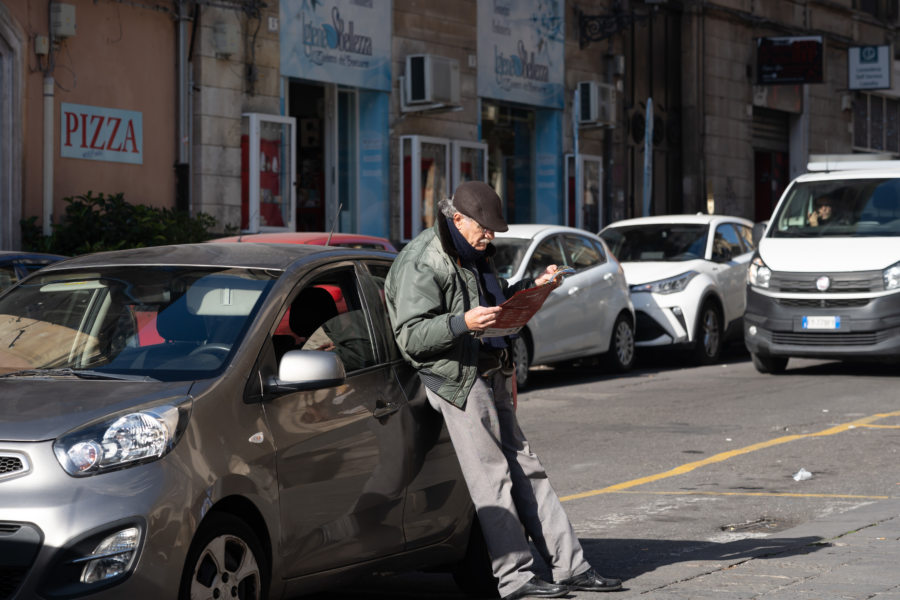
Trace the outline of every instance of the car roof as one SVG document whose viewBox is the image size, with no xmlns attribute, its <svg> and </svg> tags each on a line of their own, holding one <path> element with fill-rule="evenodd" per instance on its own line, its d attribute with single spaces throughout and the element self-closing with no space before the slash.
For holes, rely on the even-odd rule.
<svg viewBox="0 0 900 600">
<path fill-rule="evenodd" d="M 595 236 L 596 234 L 583 229 L 559 225 L 545 224 L 510 224 L 507 232 L 496 232 L 495 238 L 534 238 L 555 233 L 572 233 L 584 235 Z"/>
<path fill-rule="evenodd" d="M 824 181 L 854 179 L 885 179 L 900 178 L 900 169 L 894 168 L 892 169 L 884 168 L 878 169 L 837 170 L 813 172 L 804 174 L 797 177 L 794 181 Z"/>
<path fill-rule="evenodd" d="M 45 253 L 40 253 L 21 251 L 0 251 L 0 261 L 24 260 L 29 261 L 48 261 L 52 262 L 62 260 L 66 258 L 65 256 Z"/>
<path fill-rule="evenodd" d="M 607 228 L 660 224 L 703 224 L 707 225 L 720 222 L 738 222 L 751 227 L 753 226 L 753 222 L 745 218 L 718 214 L 699 214 L 684 214 L 658 215 L 621 220 L 608 225 Z"/>
<path fill-rule="evenodd" d="M 45 271 L 131 265 L 154 266 L 170 265 L 187 266 L 205 266 L 284 270 L 299 260 L 331 256 L 345 257 L 349 259 L 360 258 L 392 258 L 393 254 L 377 250 L 339 248 L 310 245 L 220 243 L 215 244 L 197 243 L 180 245 L 158 246 L 87 254 L 45 267 Z"/>
<path fill-rule="evenodd" d="M 332 234 L 328 232 L 264 232 L 266 233 L 245 234 L 214 239 L 209 241 L 218 243 L 235 242 L 270 243 L 324 245 L 330 240 L 331 245 L 350 244 L 368 244 L 381 245 L 389 249 L 394 248 L 389 240 L 382 237 L 363 234 L 336 232 Z"/>
</svg>

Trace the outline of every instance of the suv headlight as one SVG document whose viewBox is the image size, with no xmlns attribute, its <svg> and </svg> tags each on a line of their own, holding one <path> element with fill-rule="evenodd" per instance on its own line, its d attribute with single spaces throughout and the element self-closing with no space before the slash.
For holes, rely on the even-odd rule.
<svg viewBox="0 0 900 600">
<path fill-rule="evenodd" d="M 883 278 L 885 290 L 891 290 L 900 288 L 900 263 L 896 263 L 883 271 Z"/>
<path fill-rule="evenodd" d="M 53 445 L 55 455 L 65 471 L 74 476 L 87 476 L 148 462 L 161 458 L 173 448 L 186 428 L 190 414 L 190 399 L 183 400 L 137 411 L 115 415 L 81 427 L 61 436 Z"/>
<path fill-rule="evenodd" d="M 771 269 L 767 267 L 761 258 L 758 256 L 753 258 L 748 270 L 747 281 L 752 286 L 763 288 L 768 288 L 769 286 L 772 273 Z"/>
<path fill-rule="evenodd" d="M 688 284 L 694 277 L 698 275 L 698 272 L 692 270 L 670 278 L 642 284 L 632 285 L 630 289 L 632 293 L 641 292 L 646 292 L 663 294 L 667 294 L 679 292 L 685 289 Z"/>
</svg>

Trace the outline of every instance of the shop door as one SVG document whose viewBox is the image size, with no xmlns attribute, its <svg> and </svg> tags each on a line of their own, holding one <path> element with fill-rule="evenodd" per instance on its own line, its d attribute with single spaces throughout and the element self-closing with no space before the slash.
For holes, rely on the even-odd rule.
<svg viewBox="0 0 900 600">
<path fill-rule="evenodd" d="M 292 81 L 289 90 L 289 106 L 290 116 L 296 117 L 298 126 L 297 168 L 297 231 L 326 231 L 326 142 L 325 135 L 326 109 L 325 86 L 316 84 Z"/>
</svg>

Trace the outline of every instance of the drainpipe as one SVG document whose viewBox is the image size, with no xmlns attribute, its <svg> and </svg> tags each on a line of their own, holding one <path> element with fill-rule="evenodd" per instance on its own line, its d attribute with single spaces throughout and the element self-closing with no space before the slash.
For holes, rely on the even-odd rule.
<svg viewBox="0 0 900 600">
<path fill-rule="evenodd" d="M 43 101 L 43 236 L 51 235 L 51 229 L 53 206 L 54 164 L 54 78 L 48 75 L 44 78 Z"/>
<path fill-rule="evenodd" d="M 182 205 L 176 208 L 186 209 L 189 213 L 193 215 L 191 193 L 191 142 L 190 119 L 190 84 L 188 55 L 189 47 L 191 18 L 188 14 L 188 0 L 178 1 L 177 33 L 177 152 L 178 156 L 176 168 L 177 192 Z"/>
</svg>

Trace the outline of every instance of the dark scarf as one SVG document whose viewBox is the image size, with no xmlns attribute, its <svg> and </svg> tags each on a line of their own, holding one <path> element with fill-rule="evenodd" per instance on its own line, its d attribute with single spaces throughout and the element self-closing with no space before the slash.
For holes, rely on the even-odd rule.
<svg viewBox="0 0 900 600">
<path fill-rule="evenodd" d="M 447 223 L 454 246 L 458 254 L 461 266 L 471 271 L 476 279 L 479 295 L 479 302 L 481 306 L 497 306 L 506 300 L 501 286 L 487 258 L 486 251 L 480 251 L 473 247 L 463 236 L 454 224 L 451 219 L 447 219 Z M 504 338 L 483 338 L 482 343 L 498 348 L 506 348 L 507 344 Z"/>
</svg>

